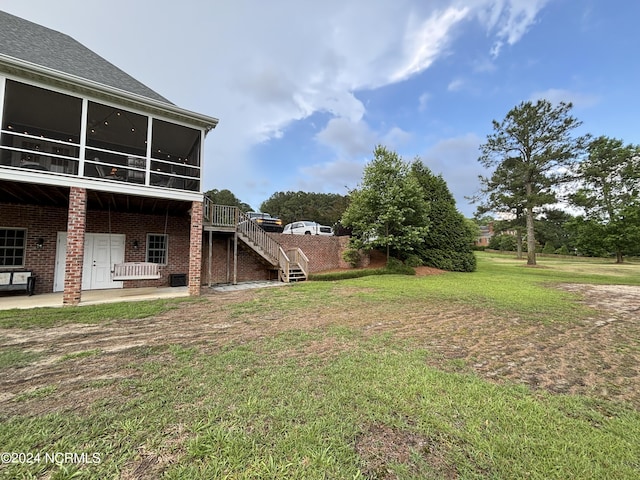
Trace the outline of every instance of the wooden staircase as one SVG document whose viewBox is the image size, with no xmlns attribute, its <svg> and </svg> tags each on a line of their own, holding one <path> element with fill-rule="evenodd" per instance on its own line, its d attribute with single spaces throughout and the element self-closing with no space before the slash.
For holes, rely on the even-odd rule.
<svg viewBox="0 0 640 480">
<path fill-rule="evenodd" d="M 256 223 L 251 220 L 247 215 L 240 211 L 237 207 L 213 204 L 206 196 L 204 202 L 204 228 L 209 230 L 234 233 L 243 243 L 249 247 L 271 266 L 278 270 L 278 279 L 286 283 L 304 281 L 308 276 L 308 259 L 301 249 L 296 248 L 285 251 L 279 243 L 271 237 Z"/>
</svg>

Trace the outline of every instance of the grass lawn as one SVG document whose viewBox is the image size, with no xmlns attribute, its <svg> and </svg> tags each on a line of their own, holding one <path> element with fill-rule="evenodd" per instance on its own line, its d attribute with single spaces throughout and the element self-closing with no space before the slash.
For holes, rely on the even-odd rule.
<svg viewBox="0 0 640 480">
<path fill-rule="evenodd" d="M 581 294 L 557 288 L 561 283 L 640 286 L 640 265 L 615 265 L 610 262 L 541 258 L 539 268 L 530 268 L 509 256 L 479 253 L 479 271 L 418 277 L 394 275 L 372 276 L 334 282 L 308 282 L 288 287 L 205 297 L 196 301 L 154 301 L 121 307 L 104 306 L 0 312 L 0 443 L 2 451 L 25 454 L 2 458 L 0 478 L 247 479 L 485 479 L 640 479 L 640 398 L 635 396 L 640 343 L 640 327 L 630 317 L 598 311 L 584 302 Z"/>
</svg>

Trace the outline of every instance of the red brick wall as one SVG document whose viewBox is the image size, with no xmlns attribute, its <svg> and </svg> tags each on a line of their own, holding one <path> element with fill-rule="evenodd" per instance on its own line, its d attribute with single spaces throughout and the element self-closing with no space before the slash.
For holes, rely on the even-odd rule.
<svg viewBox="0 0 640 480">
<path fill-rule="evenodd" d="M 124 281 L 124 287 L 129 288 L 155 286 L 169 286 L 169 274 L 189 274 L 189 248 L 190 220 L 187 216 L 177 217 L 162 215 L 153 215 L 123 212 L 111 212 L 111 234 L 126 234 L 125 253 L 125 262 L 146 262 L 146 246 L 147 234 L 165 234 L 165 220 L 168 239 L 168 264 L 160 267 L 162 278 L 155 280 L 146 280 Z M 93 211 L 89 210 L 87 217 L 87 233 L 109 233 L 109 211 Z M 134 239 L 138 241 L 138 250 L 133 248 Z"/>
<path fill-rule="evenodd" d="M 342 258 L 343 251 L 347 249 L 347 244 L 350 237 L 342 236 L 302 235 L 280 234 L 269 234 L 285 249 L 299 247 L 309 259 L 309 267 L 310 273 L 346 268 L 351 267 Z M 363 254 L 363 260 L 359 266 L 363 267 L 369 266 L 369 257 Z"/>
<path fill-rule="evenodd" d="M 36 293 L 53 292 L 53 284 L 57 235 L 57 231 L 67 231 L 67 208 L 60 208 L 29 206 L 22 206 L 10 204 L 1 204 L 0 209 L 0 226 L 7 228 L 27 228 L 27 241 L 25 255 L 25 268 L 34 272 L 37 277 L 36 284 Z M 43 249 L 36 249 L 36 243 L 40 237 L 44 240 Z"/>
<path fill-rule="evenodd" d="M 67 231 L 67 208 L 26 205 L 2 204 L 0 208 L 0 226 L 8 228 L 27 228 L 27 242 L 25 260 L 25 268 L 33 271 L 37 277 L 36 286 L 36 293 L 49 293 L 53 291 L 57 233 Z M 111 212 L 111 234 L 126 234 L 125 261 L 146 261 L 146 233 L 165 234 L 165 215 L 152 215 L 133 213 Z M 176 273 L 189 274 L 189 245 L 190 221 L 189 217 L 175 217 L 169 216 L 167 224 L 168 244 L 168 265 L 161 267 L 162 279 L 156 280 L 124 281 L 125 288 L 149 286 L 169 286 L 169 274 Z M 86 229 L 87 233 L 109 233 L 109 211 L 87 210 Z M 42 249 L 36 249 L 35 244 L 40 237 L 45 241 Z M 133 247 L 133 240 L 138 240 L 139 247 L 136 251 Z"/>
</svg>

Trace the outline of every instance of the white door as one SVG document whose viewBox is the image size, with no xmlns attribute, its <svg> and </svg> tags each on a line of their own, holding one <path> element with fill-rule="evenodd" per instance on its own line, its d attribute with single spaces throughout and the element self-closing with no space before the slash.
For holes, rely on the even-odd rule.
<svg viewBox="0 0 640 480">
<path fill-rule="evenodd" d="M 122 288 L 123 284 L 121 281 L 111 281 L 111 272 L 113 264 L 124 262 L 125 235 L 107 234 L 85 234 L 82 290 L 117 288 Z M 54 283 L 54 291 L 64 291 L 64 281 L 67 232 L 58 232 L 56 263 Z"/>
</svg>

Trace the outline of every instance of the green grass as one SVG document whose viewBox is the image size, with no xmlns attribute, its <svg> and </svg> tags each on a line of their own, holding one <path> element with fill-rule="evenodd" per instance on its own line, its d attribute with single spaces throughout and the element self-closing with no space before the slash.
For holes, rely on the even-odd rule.
<svg viewBox="0 0 640 480">
<path fill-rule="evenodd" d="M 47 307 L 31 309 L 22 309 L 0 310 L 0 328 L 21 328 L 50 327 L 72 323 L 87 324 L 103 323 L 115 319 L 138 319 L 154 316 L 175 308 L 182 302 L 198 301 L 190 298 L 177 298 L 175 299 L 134 302 L 124 302 L 63 308 Z"/>
<path fill-rule="evenodd" d="M 132 350 L 127 379 L 88 383 L 84 388 L 109 388 L 109 395 L 85 405 L 82 410 L 19 416 L 0 411 L 0 443 L 5 451 L 99 453 L 100 464 L 12 464 L 0 466 L 0 478 L 115 478 L 139 470 L 150 478 L 181 479 L 300 479 L 349 479 L 380 478 L 389 469 L 401 479 L 437 479 L 441 478 L 494 479 L 635 479 L 640 478 L 640 413 L 630 405 L 582 396 L 556 395 L 518 385 L 492 383 L 468 373 L 452 373 L 430 366 L 431 351 L 387 335 L 370 336 L 345 324 L 301 331 L 293 329 L 252 341 L 238 340 L 214 351 L 203 346 L 174 344 Z M 619 269 L 605 262 L 571 262 L 545 258 L 539 261 L 546 268 L 526 268 L 521 261 L 498 255 L 479 254 L 479 272 L 421 277 L 389 275 L 328 282 L 308 282 L 290 287 L 256 291 L 253 300 L 228 306 L 231 317 L 248 320 L 257 315 L 277 317 L 281 312 L 322 312 L 323 308 L 352 308 L 364 315 L 369 305 L 435 306 L 442 302 L 545 323 L 578 320 L 589 313 L 575 302 L 576 296 L 551 288 L 556 283 L 571 282 L 640 284 L 640 265 Z M 0 369 L 37 360 L 13 347 L 0 353 Z M 96 322 L 106 322 L 127 312 L 106 306 L 59 310 L 91 312 Z M 51 401 L 57 392 L 52 384 L 21 395 L 15 401 Z M 96 349 L 67 356 L 73 358 L 101 353 Z M 147 313 L 175 304 L 147 305 Z M 402 445 L 397 439 L 420 439 Z M 361 449 L 368 439 L 369 450 Z"/>
<path fill-rule="evenodd" d="M 18 347 L 3 347 L 0 351 L 0 370 L 11 367 L 20 367 L 32 363 L 37 359 L 41 358 L 42 354 L 35 352 L 24 350 Z"/>
<path fill-rule="evenodd" d="M 89 357 L 99 355 L 102 353 L 102 349 L 92 349 L 83 351 L 75 352 L 63 355 L 60 359 L 61 362 Z"/>
<path fill-rule="evenodd" d="M 426 299 L 471 307 L 483 307 L 499 315 L 514 316 L 527 321 L 541 322 L 570 321 L 583 318 L 589 310 L 576 304 L 576 295 L 551 287 L 561 283 L 590 283 L 640 285 L 640 265 L 628 265 L 620 266 L 597 259 L 591 262 L 571 262 L 554 259 L 541 259 L 538 267 L 527 267 L 523 261 L 502 255 L 477 252 L 479 271 L 472 273 L 449 273 L 424 277 L 408 278 L 398 283 L 398 277 L 368 277 L 341 283 L 367 288 L 360 296 L 372 302 L 407 302 L 413 299 L 422 301 Z"/>
<path fill-rule="evenodd" d="M 640 470 L 640 413 L 622 405 L 573 396 L 556 396 L 532 391 L 520 386 L 498 386 L 473 376 L 442 372 L 426 365 L 427 351 L 390 345 L 387 340 L 361 338 L 352 332 L 349 348 L 337 349 L 330 358 L 305 353 L 313 342 L 328 338 L 326 333 L 293 331 L 272 339 L 228 348 L 215 355 L 201 353 L 197 349 L 172 346 L 173 360 L 153 360 L 140 365 L 140 377 L 121 382 L 117 396 L 96 402 L 87 414 L 47 414 L 35 417 L 3 418 L 0 441 L 6 451 L 58 451 L 100 453 L 101 464 L 67 465 L 70 475 L 77 473 L 80 478 L 112 478 L 125 467 L 133 468 L 141 454 L 173 459 L 165 465 L 164 478 L 181 479 L 236 478 L 363 478 L 374 473 L 357 453 L 358 442 L 374 427 L 382 427 L 423 439 L 422 445 L 412 451 L 414 462 L 385 461 L 385 448 L 372 456 L 402 478 L 436 478 L 453 471 L 462 478 L 515 478 L 566 479 L 636 478 Z M 0 478 L 11 478 L 57 472 L 52 478 L 67 478 L 56 465 L 15 465 L 0 468 Z M 30 394 L 30 399 L 55 393 L 46 387 Z M 385 437 L 377 440 L 384 447 Z"/>
<path fill-rule="evenodd" d="M 14 399 L 14 401 L 19 402 L 36 399 L 40 399 L 45 398 L 53 394 L 59 388 L 55 385 L 49 385 L 42 387 L 17 395 Z"/>
<path fill-rule="evenodd" d="M 602 259 L 586 259 L 569 260 L 558 258 L 540 258 L 538 267 L 527 267 L 526 262 L 509 255 L 475 252 L 478 259 L 478 271 L 471 273 L 449 273 L 422 277 L 391 275 L 375 275 L 356 278 L 343 278 L 339 276 L 331 281 L 309 282 L 296 285 L 294 289 L 280 289 L 276 292 L 262 291 L 251 302 L 232 306 L 238 316 L 268 312 L 275 317 L 278 311 L 306 311 L 344 303 L 344 294 L 337 296 L 332 293 L 349 288 L 355 289 L 353 293 L 346 298 L 353 303 L 388 304 L 430 301 L 475 308 L 484 308 L 497 315 L 520 318 L 525 321 L 549 323 L 559 321 L 574 321 L 585 317 L 590 310 L 575 303 L 578 295 L 553 288 L 556 284 L 567 283 L 616 284 L 640 285 L 640 264 L 617 265 L 610 260 Z"/>
</svg>

